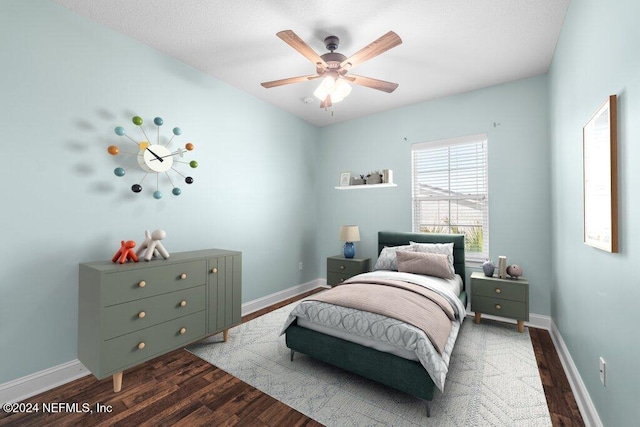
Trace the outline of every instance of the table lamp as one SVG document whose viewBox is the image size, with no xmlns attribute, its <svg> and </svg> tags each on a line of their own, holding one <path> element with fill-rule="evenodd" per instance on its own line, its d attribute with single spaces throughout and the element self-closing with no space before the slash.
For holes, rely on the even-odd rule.
<svg viewBox="0 0 640 427">
<path fill-rule="evenodd" d="M 353 258 L 355 255 L 355 246 L 353 242 L 360 241 L 360 238 L 358 226 L 354 225 L 346 225 L 341 227 L 339 235 L 340 240 L 345 241 L 344 250 L 344 258 Z"/>
</svg>

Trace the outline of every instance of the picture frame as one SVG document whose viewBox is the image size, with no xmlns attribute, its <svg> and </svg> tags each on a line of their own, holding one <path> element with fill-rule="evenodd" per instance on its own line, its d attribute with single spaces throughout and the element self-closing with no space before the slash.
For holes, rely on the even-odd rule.
<svg viewBox="0 0 640 427">
<path fill-rule="evenodd" d="M 585 244 L 612 253 L 618 253 L 618 212 L 617 165 L 617 95 L 610 95 L 608 99 L 601 105 L 583 128 L 583 204 L 584 226 L 583 235 Z"/>
<path fill-rule="evenodd" d="M 350 184 L 351 173 L 349 172 L 341 172 L 340 177 L 339 186 L 349 186 Z"/>
</svg>

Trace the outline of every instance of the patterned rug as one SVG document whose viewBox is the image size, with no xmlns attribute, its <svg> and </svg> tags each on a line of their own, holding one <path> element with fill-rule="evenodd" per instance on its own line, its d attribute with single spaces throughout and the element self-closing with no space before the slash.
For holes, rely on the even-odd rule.
<svg viewBox="0 0 640 427">
<path fill-rule="evenodd" d="M 444 392 L 437 391 L 431 405 L 431 418 L 426 418 L 424 401 L 297 353 L 292 363 L 283 336 L 278 335 L 293 305 L 289 305 L 231 329 L 228 342 L 223 344 L 221 334 L 189 346 L 187 350 L 293 408 L 327 426 L 410 426 L 416 425 L 451 426 L 551 426 L 551 421 L 528 330 L 518 334 L 515 326 L 484 320 L 479 326 L 470 319 L 464 321 L 452 355 Z"/>
</svg>

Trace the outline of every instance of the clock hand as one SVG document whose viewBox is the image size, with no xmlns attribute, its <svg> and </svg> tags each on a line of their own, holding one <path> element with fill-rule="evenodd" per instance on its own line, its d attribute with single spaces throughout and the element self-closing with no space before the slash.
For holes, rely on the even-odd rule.
<svg viewBox="0 0 640 427">
<path fill-rule="evenodd" d="M 184 153 L 184 150 L 180 149 L 176 150 L 178 151 L 169 154 L 156 159 L 151 159 L 151 161 L 160 160 L 163 158 L 170 157 L 176 155 L 180 155 L 180 157 L 183 157 Z"/>
<path fill-rule="evenodd" d="M 146 149 L 154 156 L 157 158 L 156 159 L 162 162 L 164 161 L 164 160 L 151 150 L 147 147 Z"/>
</svg>

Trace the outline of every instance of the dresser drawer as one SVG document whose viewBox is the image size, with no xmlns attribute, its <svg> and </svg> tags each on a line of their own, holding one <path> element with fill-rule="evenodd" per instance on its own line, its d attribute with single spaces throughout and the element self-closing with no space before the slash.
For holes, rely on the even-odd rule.
<svg viewBox="0 0 640 427">
<path fill-rule="evenodd" d="M 492 297 L 509 300 L 524 302 L 527 297 L 527 288 L 523 285 L 519 285 L 514 279 L 513 283 L 508 283 L 489 280 L 485 281 L 475 280 L 472 279 L 471 284 L 472 294 L 474 297 L 477 295 L 488 297 Z"/>
<path fill-rule="evenodd" d="M 485 314 L 489 314 L 509 318 L 529 321 L 529 314 L 525 303 L 498 298 L 480 296 L 474 293 L 471 302 L 471 311 L 478 312 Z"/>
<path fill-rule="evenodd" d="M 349 277 L 360 273 L 368 271 L 369 265 L 369 259 L 361 260 L 360 261 L 352 259 L 348 260 L 338 257 L 328 257 L 327 260 L 327 271 L 332 272 L 344 274 L 348 275 Z"/>
<path fill-rule="evenodd" d="M 333 286 L 341 283 L 345 280 L 351 277 L 352 277 L 352 275 L 333 272 L 329 271 L 327 274 L 327 283 L 329 286 Z"/>
<path fill-rule="evenodd" d="M 112 306 L 105 308 L 102 319 L 104 339 L 109 339 L 193 313 L 204 310 L 206 303 L 206 287 L 202 286 L 190 288 Z"/>
<path fill-rule="evenodd" d="M 153 356 L 176 348 L 201 338 L 205 336 L 205 325 L 206 313 L 204 310 L 196 313 L 112 339 L 104 342 L 101 357 L 102 361 L 101 368 L 102 372 L 95 375 L 100 378 L 126 368 Z M 145 343 L 143 348 L 139 348 L 141 343 Z"/>
<path fill-rule="evenodd" d="M 138 268 L 126 271 L 112 272 L 105 274 L 101 289 L 101 301 L 104 307 L 137 299 L 145 298 L 169 292 L 206 284 L 206 260 L 189 262 L 159 265 L 153 261 L 148 262 L 149 268 Z"/>
</svg>

